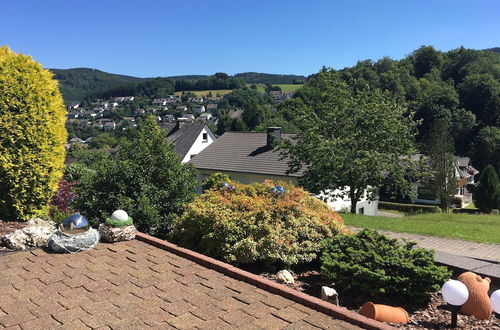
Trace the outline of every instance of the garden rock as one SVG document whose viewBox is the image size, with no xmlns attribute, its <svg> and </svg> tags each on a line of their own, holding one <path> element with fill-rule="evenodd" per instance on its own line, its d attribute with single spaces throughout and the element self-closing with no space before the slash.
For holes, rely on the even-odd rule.
<svg viewBox="0 0 500 330">
<path fill-rule="evenodd" d="M 321 291 L 321 299 L 328 302 L 335 304 L 338 306 L 339 304 L 338 294 L 336 290 L 333 288 L 326 286 L 322 286 Z"/>
<path fill-rule="evenodd" d="M 130 225 L 125 227 L 119 228 L 121 227 L 116 227 L 104 224 L 100 224 L 99 229 L 99 234 L 101 235 L 102 241 L 111 243 L 115 242 L 126 241 L 134 239 L 137 231 L 134 225 Z"/>
<path fill-rule="evenodd" d="M 48 238 L 55 232 L 56 228 L 54 223 L 50 221 L 46 221 L 39 218 L 34 218 L 29 220 L 24 228 L 18 229 L 13 232 L 6 234 L 0 238 L 0 243 L 8 248 L 13 249 L 25 250 L 34 247 L 42 247 L 47 246 Z"/>
<path fill-rule="evenodd" d="M 59 253 L 72 253 L 89 250 L 94 248 L 97 244 L 100 237 L 99 233 L 96 229 L 90 228 L 89 230 L 83 233 L 74 235 L 69 235 L 64 233 L 60 231 L 56 231 L 48 240 L 48 247 L 53 251 Z"/>
<path fill-rule="evenodd" d="M 286 284 L 294 284 L 294 279 L 291 273 L 287 270 L 282 270 L 278 272 L 276 276 L 277 280 Z"/>
</svg>

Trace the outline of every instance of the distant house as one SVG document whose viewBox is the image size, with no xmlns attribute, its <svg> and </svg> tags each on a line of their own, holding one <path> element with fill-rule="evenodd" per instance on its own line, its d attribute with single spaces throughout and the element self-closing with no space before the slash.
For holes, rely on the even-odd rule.
<svg viewBox="0 0 500 330">
<path fill-rule="evenodd" d="M 200 122 L 208 123 L 213 117 L 211 113 L 202 113 L 197 119 L 197 121 L 202 121 Z"/>
<path fill-rule="evenodd" d="M 106 122 L 103 127 L 105 131 L 109 131 L 117 129 L 116 128 L 116 123 L 112 122 Z"/>
<path fill-rule="evenodd" d="M 222 97 L 218 97 L 219 96 L 215 97 L 210 97 L 205 99 L 209 102 L 216 103 L 221 102 L 219 101 L 223 98 Z"/>
<path fill-rule="evenodd" d="M 69 108 L 70 110 L 74 110 L 79 108 L 80 104 L 78 103 L 74 103 L 70 105 Z"/>
<path fill-rule="evenodd" d="M 456 157 L 455 175 L 457 182 L 457 190 L 455 197 L 461 201 L 461 207 L 465 207 L 472 202 L 472 196 L 476 185 L 475 176 L 480 172 L 471 165 L 469 157 Z M 440 199 L 436 197 L 436 188 L 416 182 L 412 184 L 412 190 L 415 197 L 411 198 L 410 202 L 415 204 L 438 205 L 440 204 Z M 382 200 L 391 200 L 392 196 L 392 186 L 389 178 L 385 183 L 383 187 L 381 187 L 379 194 Z M 411 155 L 411 159 L 414 161 L 427 159 L 427 156 L 420 154 Z"/>
<path fill-rule="evenodd" d="M 191 103 L 203 103 L 204 101 L 203 97 L 190 97 L 189 99 L 188 97 L 188 102 Z"/>
<path fill-rule="evenodd" d="M 182 105 L 178 106 L 176 108 L 177 111 L 183 111 L 183 112 L 187 111 L 188 108 L 186 107 L 188 106 Z"/>
<path fill-rule="evenodd" d="M 68 114 L 68 118 L 71 119 L 75 119 L 79 117 L 80 113 L 81 112 L 76 111 L 72 111 Z"/>
<path fill-rule="evenodd" d="M 193 113 L 199 114 L 204 113 L 206 110 L 205 106 L 201 105 L 197 106 L 195 106 L 193 110 L 195 112 Z"/>
<path fill-rule="evenodd" d="M 240 109 L 236 109 L 238 110 L 230 110 L 228 114 L 228 116 L 232 119 L 237 119 L 241 118 L 242 115 L 244 110 Z"/>
<path fill-rule="evenodd" d="M 274 100 L 278 101 L 283 99 L 283 96 L 281 91 L 270 91 L 270 95 L 274 98 Z"/>
<path fill-rule="evenodd" d="M 125 97 L 116 97 L 115 96 L 114 101 L 118 103 L 130 101 L 132 101 L 136 98 L 133 96 L 127 96 Z"/>
<path fill-rule="evenodd" d="M 154 99 L 152 102 L 152 104 L 158 106 L 158 105 L 163 106 L 167 105 L 167 99 Z"/>
<path fill-rule="evenodd" d="M 214 103 L 211 103 L 207 105 L 206 109 L 207 111 L 216 110 L 218 108 L 218 104 Z"/>
<path fill-rule="evenodd" d="M 144 109 L 135 109 L 133 112 L 133 116 L 137 116 L 142 115 L 146 113 L 146 110 Z"/>
<path fill-rule="evenodd" d="M 174 122 L 176 120 L 175 116 L 171 115 L 166 115 L 163 117 L 163 121 L 168 122 Z"/>
<path fill-rule="evenodd" d="M 281 156 L 280 152 L 274 149 L 272 141 L 277 138 L 291 139 L 295 134 L 282 134 L 279 127 L 268 128 L 268 133 L 238 132 L 227 132 L 220 137 L 212 144 L 193 158 L 192 162 L 199 171 L 199 180 L 202 181 L 207 177 L 217 172 L 221 172 L 242 183 L 262 182 L 268 179 L 287 182 L 298 185 L 298 179 L 304 174 L 306 167 L 294 174 L 287 174 L 288 166 L 288 159 Z M 369 201 L 365 196 L 357 205 L 357 213 L 369 215 L 377 215 L 378 201 Z M 350 207 L 350 200 L 340 198 L 328 202 L 329 206 L 337 210 L 343 210 Z"/>
<path fill-rule="evenodd" d="M 289 99 L 293 97 L 294 93 L 293 91 L 286 91 L 284 92 L 283 93 L 283 99 Z"/>
<path fill-rule="evenodd" d="M 194 121 L 195 117 L 193 114 L 187 114 L 183 115 L 184 116 L 178 118 L 178 121 L 187 122 L 189 122 Z"/>
<path fill-rule="evenodd" d="M 175 123 L 163 123 L 159 126 L 167 131 L 167 138 L 169 142 L 175 145 L 175 149 L 181 158 L 182 163 L 185 163 L 189 161 L 208 146 L 216 140 L 215 134 L 210 129 L 207 125 L 200 123 L 195 123 L 195 124 L 184 122 L 179 122 Z"/>
</svg>

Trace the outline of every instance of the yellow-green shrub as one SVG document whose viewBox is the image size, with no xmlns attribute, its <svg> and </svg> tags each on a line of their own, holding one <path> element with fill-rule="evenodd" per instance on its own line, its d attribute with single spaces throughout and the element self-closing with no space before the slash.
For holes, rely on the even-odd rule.
<svg viewBox="0 0 500 330">
<path fill-rule="evenodd" d="M 246 185 L 235 182 L 228 182 L 236 189 L 222 187 L 209 178 L 206 182 L 212 182 L 212 187 L 189 204 L 183 215 L 174 222 L 171 237 L 174 241 L 186 247 L 225 261 L 236 264 L 261 263 L 269 265 L 295 265 L 316 260 L 321 252 L 321 243 L 325 240 L 345 231 L 341 217 L 324 203 L 300 188 L 281 183 L 287 191 L 283 196 L 269 191 L 275 184 L 271 181 L 267 181 L 262 184 L 255 184 Z"/>
<path fill-rule="evenodd" d="M 26 220 L 33 216 L 39 216 L 47 213 L 50 198 L 57 189 L 63 170 L 67 133 L 65 127 L 66 113 L 57 83 L 52 74 L 29 56 L 14 53 L 7 46 L 1 46 L 0 51 L 0 219 Z"/>
</svg>

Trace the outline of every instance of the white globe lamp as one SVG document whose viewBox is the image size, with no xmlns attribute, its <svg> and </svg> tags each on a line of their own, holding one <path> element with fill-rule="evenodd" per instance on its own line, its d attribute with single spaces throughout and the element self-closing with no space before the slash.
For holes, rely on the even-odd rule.
<svg viewBox="0 0 500 330">
<path fill-rule="evenodd" d="M 500 314 L 500 289 L 495 291 L 491 294 L 491 295 L 490 299 L 493 310 L 495 313 Z"/>
<path fill-rule="evenodd" d="M 461 282 L 457 280 L 449 280 L 445 282 L 442 288 L 442 294 L 443 298 L 451 307 L 452 314 L 451 327 L 456 329 L 457 325 L 457 315 L 458 311 L 463 304 L 467 301 L 469 296 L 469 292 L 466 286 Z"/>
</svg>

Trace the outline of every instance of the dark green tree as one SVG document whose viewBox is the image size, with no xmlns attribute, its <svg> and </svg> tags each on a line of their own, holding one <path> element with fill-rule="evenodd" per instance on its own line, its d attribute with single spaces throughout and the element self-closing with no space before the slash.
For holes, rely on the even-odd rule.
<svg viewBox="0 0 500 330">
<path fill-rule="evenodd" d="M 456 159 L 454 152 L 453 140 L 450 134 L 450 127 L 448 122 L 444 119 L 436 119 L 431 128 L 427 140 L 426 147 L 432 173 L 432 177 L 429 184 L 435 189 L 436 196 L 440 201 L 440 206 L 442 210 L 447 212 L 451 206 L 454 195 L 457 193 L 457 182 L 455 173 L 456 169 Z"/>
<path fill-rule="evenodd" d="M 473 199 L 476 207 L 480 209 L 481 211 L 489 213 L 494 209 L 500 209 L 500 185 L 496 171 L 491 165 L 487 165 L 481 175 L 479 183 L 477 186 L 473 196 Z"/>
<path fill-rule="evenodd" d="M 289 172 L 296 172 L 306 166 L 305 174 L 300 178 L 300 183 L 307 189 L 316 193 L 321 191 L 330 192 L 332 197 L 349 197 L 351 204 L 351 212 L 355 213 L 357 203 L 369 188 L 380 186 L 384 178 L 384 173 L 390 172 L 393 167 L 400 165 L 399 157 L 414 153 L 413 142 L 416 124 L 406 109 L 392 99 L 388 94 L 376 89 L 357 89 L 340 80 L 338 74 L 332 70 L 322 70 L 315 78 L 310 80 L 302 93 L 305 105 L 297 109 L 300 113 L 299 120 L 304 130 L 298 134 L 295 143 L 283 141 L 284 154 L 290 157 Z"/>
<path fill-rule="evenodd" d="M 139 129 L 137 139 L 121 146 L 119 152 L 114 158 L 104 159 L 92 165 L 92 174 L 85 176 L 76 187 L 75 191 L 78 197 L 75 201 L 75 207 L 95 224 L 103 221 L 116 209 L 126 210 L 133 219 L 135 224 L 139 230 L 163 237 L 168 233 L 170 225 L 174 218 L 183 211 L 183 205 L 191 201 L 194 197 L 197 184 L 197 172 L 191 163 L 181 164 L 179 157 L 156 123 L 153 117 L 148 117 L 143 126 Z"/>
</svg>

